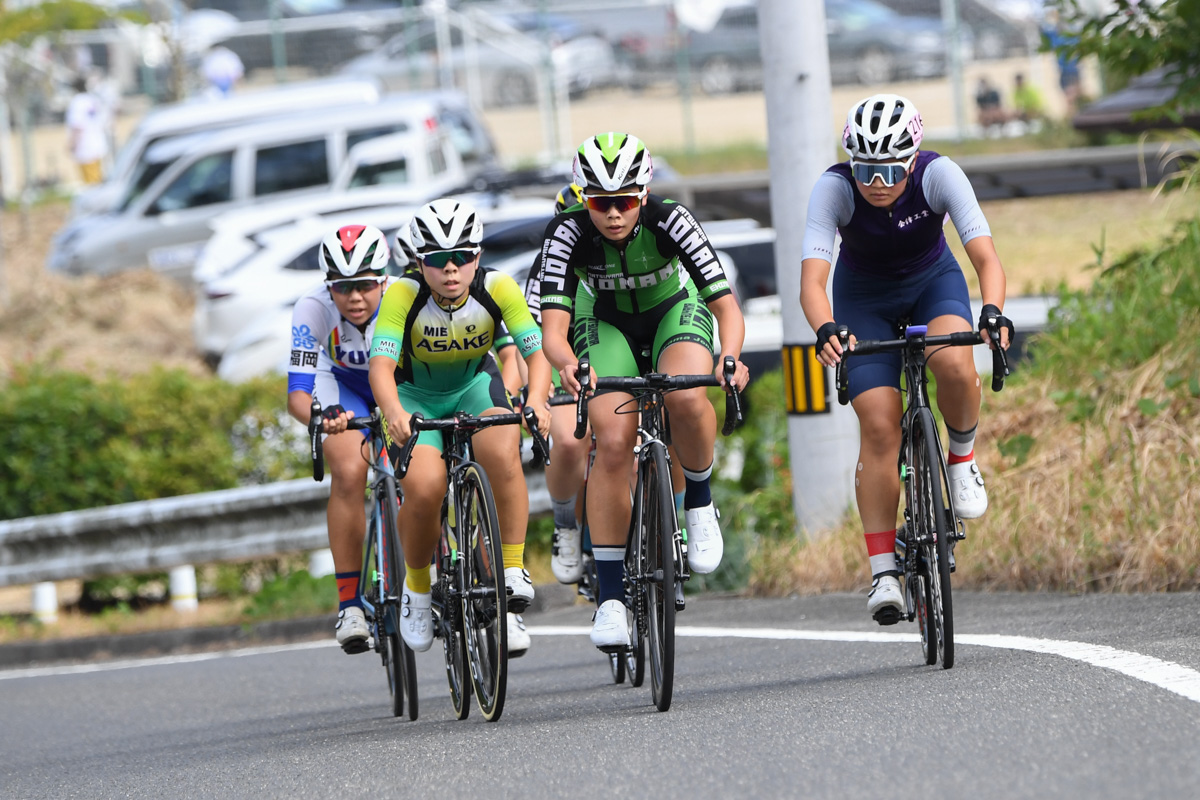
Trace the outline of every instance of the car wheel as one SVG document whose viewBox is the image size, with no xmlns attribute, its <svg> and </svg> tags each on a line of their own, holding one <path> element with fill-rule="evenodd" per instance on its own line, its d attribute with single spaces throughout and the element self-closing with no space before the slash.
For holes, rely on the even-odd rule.
<svg viewBox="0 0 1200 800">
<path fill-rule="evenodd" d="M 869 48 L 859 56 L 856 71 L 856 77 L 861 84 L 881 84 L 890 81 L 894 75 L 894 67 L 892 55 L 879 48 Z"/>
<path fill-rule="evenodd" d="M 705 61 L 700 70 L 699 77 L 700 86 L 704 93 L 710 95 L 722 95 L 729 94 L 735 91 L 737 87 L 736 71 L 732 62 L 724 56 L 715 56 Z"/>
<path fill-rule="evenodd" d="M 526 105 L 532 103 L 535 98 L 535 89 L 530 76 L 517 72 L 509 71 L 501 74 L 496 81 L 494 97 L 495 105 L 502 106 Z"/>
</svg>

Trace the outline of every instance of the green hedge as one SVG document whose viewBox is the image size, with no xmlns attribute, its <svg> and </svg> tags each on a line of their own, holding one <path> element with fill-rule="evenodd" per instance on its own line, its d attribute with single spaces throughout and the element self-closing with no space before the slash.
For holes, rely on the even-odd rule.
<svg viewBox="0 0 1200 800">
<path fill-rule="evenodd" d="M 197 378 L 181 370 L 158 369 L 127 379 L 94 380 L 80 374 L 34 365 L 17 369 L 0 388 L 0 519 L 24 517 L 300 477 L 303 471 L 303 431 L 286 415 L 284 379 L 276 377 L 235 385 L 213 378 Z"/>
</svg>

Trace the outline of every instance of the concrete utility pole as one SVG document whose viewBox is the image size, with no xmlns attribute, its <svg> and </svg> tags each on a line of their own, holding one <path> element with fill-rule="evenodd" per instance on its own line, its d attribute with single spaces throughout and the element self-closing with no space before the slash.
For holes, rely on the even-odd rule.
<svg viewBox="0 0 1200 800">
<path fill-rule="evenodd" d="M 946 39 L 947 72 L 952 99 L 955 121 L 955 137 L 959 142 L 966 138 L 966 117 L 964 105 L 964 87 L 961 34 L 959 7 L 959 0 L 941 0 L 941 10 Z"/>
<path fill-rule="evenodd" d="M 815 360 L 815 337 L 799 306 L 802 245 L 808 201 L 814 183 L 831 162 L 836 143 L 830 138 L 832 93 L 823 3 L 788 0 L 759 0 L 759 25 L 768 126 L 771 210 L 776 236 L 776 273 L 782 306 L 784 382 L 789 419 L 789 442 L 794 505 L 799 524 L 811 539 L 839 522 L 852 500 L 851 490 L 858 447 L 857 422 L 850 407 L 837 404 L 832 372 Z"/>
</svg>

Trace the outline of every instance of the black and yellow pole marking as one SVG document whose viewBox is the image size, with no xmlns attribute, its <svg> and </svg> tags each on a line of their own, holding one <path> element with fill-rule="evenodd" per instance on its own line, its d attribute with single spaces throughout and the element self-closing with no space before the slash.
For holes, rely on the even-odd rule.
<svg viewBox="0 0 1200 800">
<path fill-rule="evenodd" d="M 816 344 L 803 345 L 784 345 L 782 351 L 787 413 L 799 415 L 826 414 L 831 412 L 829 397 L 829 382 L 826 368 L 816 358 Z"/>
</svg>

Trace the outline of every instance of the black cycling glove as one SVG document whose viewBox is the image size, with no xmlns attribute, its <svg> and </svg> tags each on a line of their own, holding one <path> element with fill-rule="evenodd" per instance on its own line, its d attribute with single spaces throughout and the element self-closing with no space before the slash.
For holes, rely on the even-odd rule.
<svg viewBox="0 0 1200 800">
<path fill-rule="evenodd" d="M 993 304 L 987 304 L 982 307 L 978 324 L 978 330 L 988 330 L 990 336 L 998 333 L 1001 327 L 1007 328 L 1009 333 L 1009 341 L 1011 345 L 1015 332 L 1015 328 L 1011 320 L 1004 316 L 998 307 Z M 999 345 L 999 337 L 995 336 L 997 343 Z"/>
<path fill-rule="evenodd" d="M 336 421 L 341 414 L 345 413 L 345 409 L 339 403 L 331 406 L 327 407 L 322 410 L 322 418 L 327 421 Z"/>
<path fill-rule="evenodd" d="M 817 341 L 818 349 L 822 349 L 829 339 L 838 337 L 838 330 L 839 326 L 833 321 L 829 321 L 820 326 L 817 332 Z"/>
</svg>

